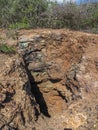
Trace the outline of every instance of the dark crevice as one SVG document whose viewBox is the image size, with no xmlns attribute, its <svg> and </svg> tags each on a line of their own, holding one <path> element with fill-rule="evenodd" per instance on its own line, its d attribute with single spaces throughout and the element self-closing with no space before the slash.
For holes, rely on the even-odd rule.
<svg viewBox="0 0 98 130">
<path fill-rule="evenodd" d="M 4 106 L 1 102 L 0 105 L 0 109 L 4 108 Z"/>
<path fill-rule="evenodd" d="M 66 97 L 66 96 L 63 95 L 62 92 L 56 89 L 53 89 L 57 91 L 60 97 L 64 100 L 65 100 L 66 104 L 68 101 Z"/>
<path fill-rule="evenodd" d="M 25 65 L 25 69 L 28 76 L 31 87 L 31 92 L 33 96 L 34 96 L 37 103 L 39 105 L 40 111 L 43 115 L 47 117 L 51 117 L 48 111 L 48 108 L 45 100 L 42 93 L 41 92 L 38 86 L 37 85 L 37 84 L 34 79 L 33 75 L 32 75 L 30 70 L 28 68 L 28 64 L 26 64 L 25 59 L 23 56 L 23 60 Z M 38 110 L 36 113 L 38 117 Z"/>
<path fill-rule="evenodd" d="M 40 114 L 37 106 L 39 105 L 36 102 L 34 98 L 34 96 L 33 93 L 31 92 L 31 85 L 30 84 L 29 81 L 27 82 L 23 85 L 23 90 L 25 90 L 30 97 L 31 98 L 31 104 L 33 107 L 34 108 L 35 116 L 36 118 L 35 121 L 37 121 Z M 30 87 L 30 88 L 27 88 Z M 24 66 L 25 67 L 25 66 Z M 26 69 L 26 68 L 25 69 Z"/>
<path fill-rule="evenodd" d="M 1 127 L 0 130 L 4 130 L 5 128 L 6 126 L 7 128 L 7 130 L 20 130 L 18 128 L 10 126 L 11 125 L 4 125 L 4 127 Z"/>
<path fill-rule="evenodd" d="M 72 94 L 72 100 L 75 100 L 79 98 L 81 99 L 82 98 L 80 94 L 80 90 L 78 86 L 73 84 L 73 83 L 70 82 L 68 85 L 66 82 L 66 86 L 67 90 L 69 90 Z"/>
<path fill-rule="evenodd" d="M 36 117 L 35 121 L 37 121 L 40 114 L 37 108 L 34 106 L 35 116 Z"/>
<path fill-rule="evenodd" d="M 69 84 L 67 83 L 65 84 L 68 91 L 69 90 L 73 95 L 74 93 Z"/>
<path fill-rule="evenodd" d="M 79 87 L 79 84 L 77 78 L 76 78 L 76 70 L 72 71 L 67 75 L 66 84 L 65 83 L 67 90 L 69 90 L 72 93 L 72 100 L 76 99 L 77 98 L 79 97 L 80 89 L 79 89 L 80 87 Z M 76 93 L 78 93 L 76 94 Z M 72 72 L 73 72 L 73 73 Z M 72 73 L 72 74 L 71 73 Z M 78 95 L 77 95 L 78 94 Z"/>
<path fill-rule="evenodd" d="M 4 101 L 3 103 L 7 103 L 11 101 L 13 96 L 14 96 L 15 93 L 6 92 L 6 97 L 7 97 Z"/>
<path fill-rule="evenodd" d="M 36 83 L 37 85 L 47 81 L 48 80 L 44 80 L 40 81 L 36 81 Z"/>
<path fill-rule="evenodd" d="M 40 112 L 44 114 L 45 116 L 50 117 L 49 113 L 48 112 L 48 108 L 43 96 L 43 95 L 39 89 L 39 88 L 34 80 L 34 79 L 30 72 L 29 73 L 29 77 L 31 85 L 31 91 L 33 94 L 35 98 L 37 103 L 38 103 L 40 108 Z"/>
<path fill-rule="evenodd" d="M 8 126 L 10 128 L 7 130 L 19 130 L 19 129 L 14 127 Z"/>
<path fill-rule="evenodd" d="M 49 79 L 52 83 L 56 83 L 61 81 L 63 79 Z"/>
<path fill-rule="evenodd" d="M 64 128 L 64 130 L 73 130 L 70 128 Z"/>
<path fill-rule="evenodd" d="M 23 122 L 24 126 L 25 124 L 25 118 L 22 111 L 21 110 L 21 115 Z"/>
<path fill-rule="evenodd" d="M 75 88 L 72 89 L 73 86 L 69 84 L 66 84 L 67 91 L 68 89 L 72 94 L 72 99 L 73 101 L 73 97 L 75 96 L 75 94 L 73 90 Z"/>
</svg>

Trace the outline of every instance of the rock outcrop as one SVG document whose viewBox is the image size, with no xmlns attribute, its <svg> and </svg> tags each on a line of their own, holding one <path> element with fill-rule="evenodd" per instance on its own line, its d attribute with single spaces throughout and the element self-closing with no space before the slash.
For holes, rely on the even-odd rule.
<svg viewBox="0 0 98 130">
<path fill-rule="evenodd" d="M 14 45 L 16 48 L 16 54 L 9 54 L 0 53 L 0 129 L 3 130 L 39 130 L 97 130 L 98 128 L 98 92 L 98 44 L 97 40 L 98 36 L 90 34 L 65 30 L 48 30 L 42 30 L 20 30 L 17 34 L 17 38 L 14 32 L 14 39 L 7 40 L 8 36 L 3 32 L 1 30 L 2 36 L 3 41 L 10 45 Z"/>
</svg>

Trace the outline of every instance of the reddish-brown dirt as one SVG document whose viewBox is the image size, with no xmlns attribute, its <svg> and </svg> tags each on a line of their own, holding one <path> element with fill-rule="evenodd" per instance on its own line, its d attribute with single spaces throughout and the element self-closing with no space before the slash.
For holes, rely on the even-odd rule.
<svg viewBox="0 0 98 130">
<path fill-rule="evenodd" d="M 98 35 L 91 34 L 75 31 L 66 30 L 62 29 L 61 30 L 43 29 L 38 29 L 34 30 L 22 30 L 18 31 L 8 30 L 0 30 L 0 44 L 5 43 L 8 45 L 13 45 L 16 49 L 16 53 L 12 54 L 6 54 L 1 51 L 0 54 L 0 130 L 98 130 Z"/>
</svg>

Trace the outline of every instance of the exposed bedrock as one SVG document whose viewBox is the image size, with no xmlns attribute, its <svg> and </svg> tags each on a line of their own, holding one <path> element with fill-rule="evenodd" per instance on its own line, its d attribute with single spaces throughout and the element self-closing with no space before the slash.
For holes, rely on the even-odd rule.
<svg viewBox="0 0 98 130">
<path fill-rule="evenodd" d="M 19 30 L 19 37 L 16 45 L 17 49 L 17 53 L 15 54 L 7 55 L 0 52 L 0 130 L 62 130 L 97 130 L 98 128 L 98 92 L 98 41 L 97 43 L 98 36 L 79 32 L 74 32 L 67 30 L 37 30 Z M 16 43 L 16 41 L 12 39 L 12 44 Z M 11 44 L 8 39 L 7 44 Z M 4 39 L 7 40 L 7 35 Z"/>
</svg>

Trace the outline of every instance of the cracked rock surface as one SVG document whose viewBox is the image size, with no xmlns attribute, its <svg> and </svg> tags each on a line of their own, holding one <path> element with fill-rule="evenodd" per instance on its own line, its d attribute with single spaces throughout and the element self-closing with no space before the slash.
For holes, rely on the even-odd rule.
<svg viewBox="0 0 98 130">
<path fill-rule="evenodd" d="M 66 30 L 38 29 L 36 30 L 22 30 L 18 31 L 18 37 L 19 38 L 15 39 L 15 33 L 10 32 L 13 30 L 0 30 L 2 39 L 0 43 L 5 42 L 6 44 L 15 46 L 16 50 L 16 54 L 7 54 L 0 52 L 0 130 L 98 130 L 98 35 L 84 33 L 80 32 Z M 14 35 L 14 38 L 8 36 L 8 32 Z"/>
</svg>

